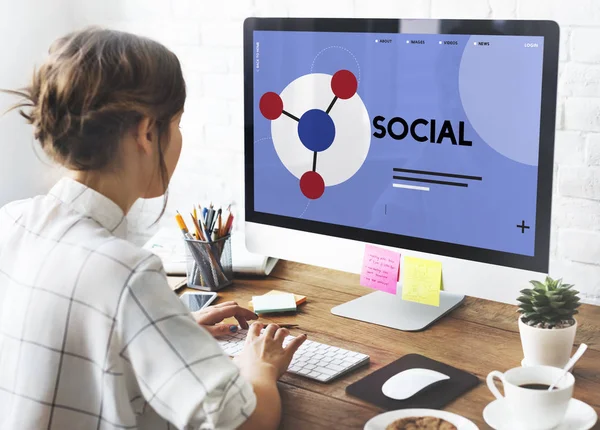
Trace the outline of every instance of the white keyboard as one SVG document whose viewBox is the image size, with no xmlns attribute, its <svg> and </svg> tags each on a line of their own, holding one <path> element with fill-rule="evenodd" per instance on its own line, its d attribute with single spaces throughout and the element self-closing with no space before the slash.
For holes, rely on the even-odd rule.
<svg viewBox="0 0 600 430">
<path fill-rule="evenodd" d="M 352 370 L 369 362 L 369 356 L 367 355 L 308 340 L 306 340 L 294 355 L 287 372 L 299 375 L 322 382 L 328 382 Z M 243 348 L 247 332 L 247 330 L 240 329 L 237 333 L 223 337 L 217 339 L 220 345 L 229 356 L 235 356 L 241 352 Z M 293 336 L 287 336 L 284 341 L 284 347 L 293 339 Z"/>
</svg>

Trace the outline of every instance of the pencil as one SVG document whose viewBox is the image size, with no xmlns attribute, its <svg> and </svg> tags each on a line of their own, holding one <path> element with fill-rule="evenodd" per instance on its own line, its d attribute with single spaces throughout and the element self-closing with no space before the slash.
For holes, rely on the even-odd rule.
<svg viewBox="0 0 600 430">
<path fill-rule="evenodd" d="M 199 225 L 197 219 L 194 214 L 191 214 L 194 225 L 196 231 L 196 235 L 199 241 L 200 240 L 204 240 L 204 236 L 202 233 Z M 195 208 L 194 211 L 195 213 Z"/>
<path fill-rule="evenodd" d="M 216 222 L 217 226 L 215 230 L 218 232 L 219 237 L 223 236 L 222 231 L 222 224 L 221 209 L 219 209 L 217 215 L 217 220 Z"/>
<path fill-rule="evenodd" d="M 183 233 L 185 237 L 189 237 L 191 236 L 183 218 L 180 213 L 177 211 L 175 218 L 180 229 Z"/>
<path fill-rule="evenodd" d="M 228 223 L 226 226 L 226 234 L 230 234 L 230 233 L 232 229 L 232 225 L 234 220 L 234 216 L 232 214 L 229 218 Z"/>
<path fill-rule="evenodd" d="M 230 221 L 231 216 L 232 218 L 232 214 L 230 210 L 230 205 L 227 210 L 228 210 L 228 214 L 226 220 L 225 219 L 224 230 L 224 234 L 225 236 L 228 232 L 228 228 Z"/>
</svg>

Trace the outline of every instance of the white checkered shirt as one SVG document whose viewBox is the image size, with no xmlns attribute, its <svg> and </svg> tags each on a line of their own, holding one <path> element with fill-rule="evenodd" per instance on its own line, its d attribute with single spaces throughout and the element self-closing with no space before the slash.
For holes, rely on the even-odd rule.
<svg viewBox="0 0 600 430">
<path fill-rule="evenodd" d="M 47 195 L 12 203 L 0 209 L 0 430 L 123 429 L 226 429 L 238 427 L 255 410 L 256 398 L 253 389 L 207 331 L 199 327 L 183 304 L 171 290 L 159 258 L 124 240 L 126 221 L 121 209 L 111 200 L 74 180 L 65 178 L 58 182 Z"/>
</svg>

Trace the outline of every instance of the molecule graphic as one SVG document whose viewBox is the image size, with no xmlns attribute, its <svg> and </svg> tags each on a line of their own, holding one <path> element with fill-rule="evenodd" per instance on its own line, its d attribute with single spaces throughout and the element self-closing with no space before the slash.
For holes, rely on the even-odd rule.
<svg viewBox="0 0 600 430">
<path fill-rule="evenodd" d="M 298 123 L 297 130 L 300 140 L 307 149 L 313 152 L 312 170 L 305 172 L 300 179 L 300 190 L 308 199 L 318 199 L 323 195 L 325 188 L 325 182 L 323 178 L 317 171 L 317 158 L 319 153 L 327 150 L 333 144 L 336 134 L 336 129 L 330 113 L 338 99 L 346 100 L 351 98 L 356 94 L 358 83 L 354 74 L 347 70 L 339 70 L 331 77 L 331 87 L 334 97 L 326 110 L 318 109 L 311 109 L 303 113 L 299 118 L 284 109 L 283 101 L 277 93 L 267 92 L 261 98 L 259 104 L 260 111 L 265 118 L 272 121 L 277 119 L 284 115 Z"/>
</svg>

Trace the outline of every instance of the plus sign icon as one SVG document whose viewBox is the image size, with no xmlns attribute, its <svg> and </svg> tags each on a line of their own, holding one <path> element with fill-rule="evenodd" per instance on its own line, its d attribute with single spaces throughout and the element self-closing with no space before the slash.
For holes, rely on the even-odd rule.
<svg viewBox="0 0 600 430">
<path fill-rule="evenodd" d="M 259 102 L 259 108 L 262 115 L 271 122 L 271 135 L 278 157 L 287 169 L 299 179 L 299 187 L 304 196 L 312 200 L 318 199 L 324 194 L 326 187 L 337 185 L 350 179 L 360 168 L 364 162 L 368 153 L 371 139 L 371 128 L 367 109 L 357 92 L 358 80 L 352 72 L 347 70 L 340 70 L 333 74 L 313 73 L 301 76 L 289 84 L 281 93 L 267 92 L 262 95 Z"/>
</svg>

